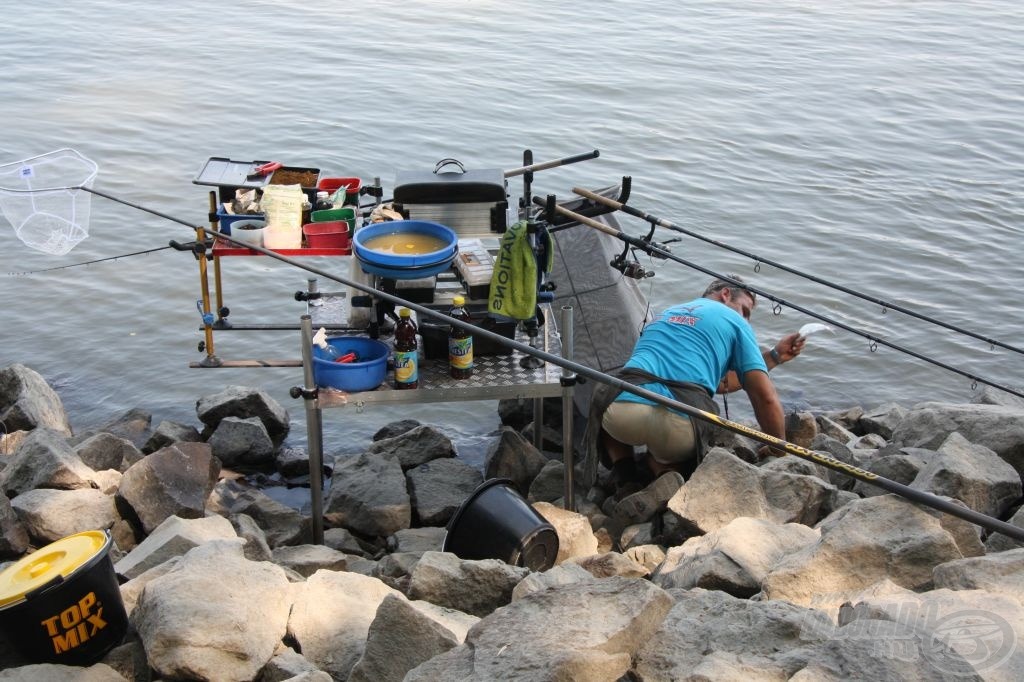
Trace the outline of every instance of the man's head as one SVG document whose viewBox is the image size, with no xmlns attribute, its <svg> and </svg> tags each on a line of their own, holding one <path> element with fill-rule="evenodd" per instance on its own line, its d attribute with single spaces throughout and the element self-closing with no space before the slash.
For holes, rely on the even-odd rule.
<svg viewBox="0 0 1024 682">
<path fill-rule="evenodd" d="M 738 275 L 726 274 L 727 279 L 716 279 L 712 281 L 703 293 L 703 297 L 718 301 L 733 309 L 748 320 L 756 304 L 756 295 L 745 286 L 743 281 Z"/>
</svg>

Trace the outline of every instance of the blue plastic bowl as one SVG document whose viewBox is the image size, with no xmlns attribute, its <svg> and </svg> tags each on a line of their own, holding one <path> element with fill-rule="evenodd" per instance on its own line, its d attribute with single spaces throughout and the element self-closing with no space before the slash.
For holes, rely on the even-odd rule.
<svg viewBox="0 0 1024 682">
<path fill-rule="evenodd" d="M 434 267 L 446 259 L 450 262 L 457 252 L 458 242 L 457 235 L 449 228 L 441 224 L 427 221 L 408 220 L 377 223 L 358 229 L 353 238 L 354 252 L 361 262 L 380 268 L 394 267 L 399 270 L 408 270 L 413 268 L 429 266 Z M 366 248 L 365 243 L 376 237 L 397 233 L 417 233 L 441 239 L 446 244 L 441 250 L 420 254 L 398 254 L 376 251 Z"/>
<path fill-rule="evenodd" d="M 354 351 L 359 361 L 348 363 L 338 363 L 323 359 L 323 350 L 317 346 L 313 347 L 314 378 L 317 385 L 321 387 L 334 388 L 349 392 L 371 391 L 384 383 L 387 373 L 388 346 L 377 340 L 359 337 L 335 337 L 327 339 L 328 344 L 337 349 L 341 355 Z"/>
<path fill-rule="evenodd" d="M 356 257 L 363 271 L 391 279 L 417 279 L 432 276 L 450 268 L 456 254 L 447 257 L 438 263 L 404 268 L 382 265 L 366 261 L 361 258 Z"/>
</svg>

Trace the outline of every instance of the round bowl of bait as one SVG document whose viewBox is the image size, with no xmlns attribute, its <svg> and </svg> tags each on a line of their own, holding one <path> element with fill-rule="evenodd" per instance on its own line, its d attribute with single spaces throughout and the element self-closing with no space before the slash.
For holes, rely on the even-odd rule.
<svg viewBox="0 0 1024 682">
<path fill-rule="evenodd" d="M 353 238 L 353 245 L 355 254 L 362 264 L 366 264 L 379 268 L 395 268 L 398 273 L 421 267 L 435 267 L 444 262 L 450 263 L 454 258 L 458 249 L 458 237 L 448 226 L 428 221 L 407 220 L 376 223 L 357 230 Z M 371 240 L 392 235 L 400 238 L 406 235 L 432 238 L 442 246 L 425 252 L 401 253 L 375 250 L 367 245 Z"/>
</svg>

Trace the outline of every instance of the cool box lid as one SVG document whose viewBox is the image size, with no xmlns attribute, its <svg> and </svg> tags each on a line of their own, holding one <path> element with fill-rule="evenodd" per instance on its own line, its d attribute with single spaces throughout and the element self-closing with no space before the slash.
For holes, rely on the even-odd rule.
<svg viewBox="0 0 1024 682">
<path fill-rule="evenodd" d="M 96 530 L 78 533 L 64 538 L 41 548 L 21 559 L 0 572 L 0 607 L 4 607 L 21 600 L 34 590 L 45 585 L 57 577 L 67 578 L 104 551 L 110 541 L 109 537 L 105 532 Z"/>
</svg>

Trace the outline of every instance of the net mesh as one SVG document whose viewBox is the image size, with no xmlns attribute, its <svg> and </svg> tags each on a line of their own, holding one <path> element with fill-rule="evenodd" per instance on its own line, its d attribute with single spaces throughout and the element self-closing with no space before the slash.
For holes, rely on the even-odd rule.
<svg viewBox="0 0 1024 682">
<path fill-rule="evenodd" d="M 75 150 L 62 149 L 0 166 L 0 209 L 13 227 L 18 238 L 29 247 L 53 255 L 64 255 L 88 236 L 91 193 L 80 188 L 91 188 L 98 169 L 96 164 Z"/>
</svg>

